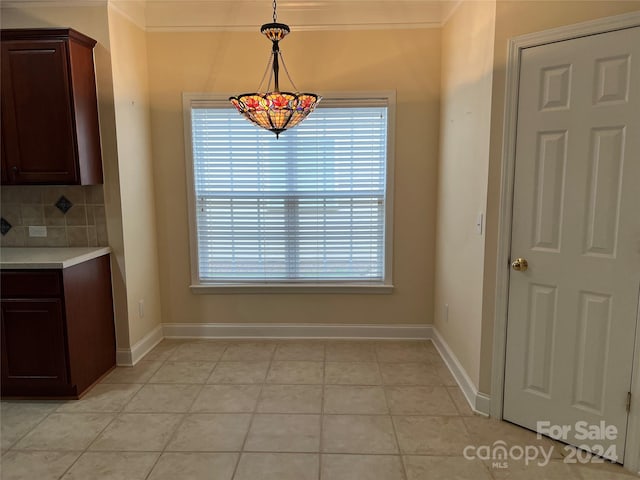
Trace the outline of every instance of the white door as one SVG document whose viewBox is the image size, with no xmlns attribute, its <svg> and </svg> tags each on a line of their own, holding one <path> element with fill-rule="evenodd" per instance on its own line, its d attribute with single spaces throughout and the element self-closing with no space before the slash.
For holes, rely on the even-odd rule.
<svg viewBox="0 0 640 480">
<path fill-rule="evenodd" d="M 522 53 L 519 90 L 511 261 L 521 258 L 528 260 L 528 270 L 511 270 L 510 280 L 504 403 L 504 419 L 536 431 L 539 422 L 570 427 L 562 440 L 602 455 L 622 462 L 628 421 L 627 397 L 631 384 L 640 287 L 640 27 L 524 49 Z M 616 438 L 583 439 L 582 427 L 601 425 L 602 420 L 617 429 Z"/>
</svg>

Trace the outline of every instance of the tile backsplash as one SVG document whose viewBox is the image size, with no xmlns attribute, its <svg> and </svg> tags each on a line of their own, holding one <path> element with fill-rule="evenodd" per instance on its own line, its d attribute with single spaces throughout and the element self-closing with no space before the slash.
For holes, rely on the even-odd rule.
<svg viewBox="0 0 640 480">
<path fill-rule="evenodd" d="M 2 233 L 0 237 L 0 245 L 7 247 L 71 247 L 104 246 L 108 245 L 104 204 L 103 185 L 93 186 L 2 186 L 0 192 L 1 198 L 0 211 L 2 219 Z M 29 226 L 46 226 L 47 237 L 29 236 Z"/>
</svg>

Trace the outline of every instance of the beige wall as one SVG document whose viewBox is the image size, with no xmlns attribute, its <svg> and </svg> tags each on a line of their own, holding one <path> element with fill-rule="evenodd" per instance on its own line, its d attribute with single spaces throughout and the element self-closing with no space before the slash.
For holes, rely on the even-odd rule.
<svg viewBox="0 0 640 480">
<path fill-rule="evenodd" d="M 203 323 L 215 322 L 388 323 L 430 323 L 433 310 L 433 256 L 435 237 L 435 195 L 439 113 L 440 53 L 440 33 L 438 29 L 411 30 L 294 32 L 281 45 L 291 74 L 300 89 L 330 91 L 397 90 L 397 116 L 395 174 L 394 292 L 390 295 L 314 294 L 195 295 L 189 292 L 190 267 L 183 129 L 182 92 L 236 93 L 256 89 L 268 59 L 270 44 L 257 32 L 152 32 L 147 35 L 152 119 L 152 131 L 158 224 L 163 321 Z"/>
<path fill-rule="evenodd" d="M 122 208 L 122 219 L 126 265 L 126 287 L 127 291 L 130 345 L 134 345 L 161 323 L 161 316 L 155 206 L 149 108 L 146 33 L 110 6 L 108 13 L 113 79 L 114 105 L 115 110 Z M 143 316 L 139 312 L 139 301 L 144 301 Z"/>
<path fill-rule="evenodd" d="M 438 203 L 434 316 L 436 328 L 453 351 L 473 382 L 478 386 L 480 371 L 480 353 L 484 236 L 477 233 L 475 227 L 478 215 L 485 212 L 489 154 L 489 146 L 495 5 L 494 1 L 466 1 L 458 8 L 442 30 L 442 82 L 440 148 L 438 179 Z M 444 309 L 448 303 L 448 319 Z"/>
<path fill-rule="evenodd" d="M 492 102 L 490 151 L 487 211 L 487 233 L 485 249 L 484 288 L 483 292 L 480 391 L 489 392 L 491 388 L 491 362 L 493 333 L 497 238 L 501 167 L 501 156 L 505 98 L 505 71 L 508 39 L 520 35 L 609 16 L 640 10 L 640 1 L 551 1 L 547 2 L 533 1 L 497 1 L 494 61 L 494 74 Z"/>
<path fill-rule="evenodd" d="M 106 6 L 94 7 L 57 7 L 25 6 L 21 8 L 3 8 L 1 12 L 1 28 L 26 28 L 71 27 L 93 38 L 98 42 L 94 49 L 95 62 L 104 176 L 104 198 L 109 244 L 112 248 L 112 277 L 116 322 L 117 345 L 122 348 L 129 346 L 129 336 L 127 306 L 127 294 L 125 286 L 125 258 L 121 208 L 120 184 L 118 168 L 118 159 L 111 65 L 111 57 Z"/>
</svg>

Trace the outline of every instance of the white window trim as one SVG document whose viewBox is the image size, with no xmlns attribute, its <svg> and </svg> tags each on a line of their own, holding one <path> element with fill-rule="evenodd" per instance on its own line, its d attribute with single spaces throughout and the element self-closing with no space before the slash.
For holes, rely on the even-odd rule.
<svg viewBox="0 0 640 480">
<path fill-rule="evenodd" d="M 384 243 L 385 253 L 385 277 L 383 282 L 364 282 L 270 283 L 259 282 L 243 283 L 215 283 L 201 282 L 199 276 L 194 176 L 191 108 L 195 105 L 216 105 L 227 104 L 230 94 L 194 93 L 183 93 L 184 130 L 185 148 L 185 167 L 186 171 L 191 279 L 190 289 L 192 293 L 201 294 L 270 293 L 336 293 L 387 294 L 393 291 L 393 225 L 394 173 L 396 94 L 395 90 L 386 91 L 340 92 L 321 92 L 323 105 L 341 103 L 348 100 L 351 105 L 379 105 L 380 100 L 385 101 L 388 109 L 386 190 Z"/>
</svg>

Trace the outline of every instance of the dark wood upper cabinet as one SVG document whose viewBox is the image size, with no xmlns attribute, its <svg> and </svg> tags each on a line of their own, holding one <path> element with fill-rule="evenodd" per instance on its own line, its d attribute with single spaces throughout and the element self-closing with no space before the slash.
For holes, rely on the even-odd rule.
<svg viewBox="0 0 640 480">
<path fill-rule="evenodd" d="M 88 185 L 102 183 L 102 168 L 93 51 L 96 41 L 71 29 L 17 29 L 1 31 L 1 115 L 2 183 L 7 184 L 77 184 Z"/>
</svg>

